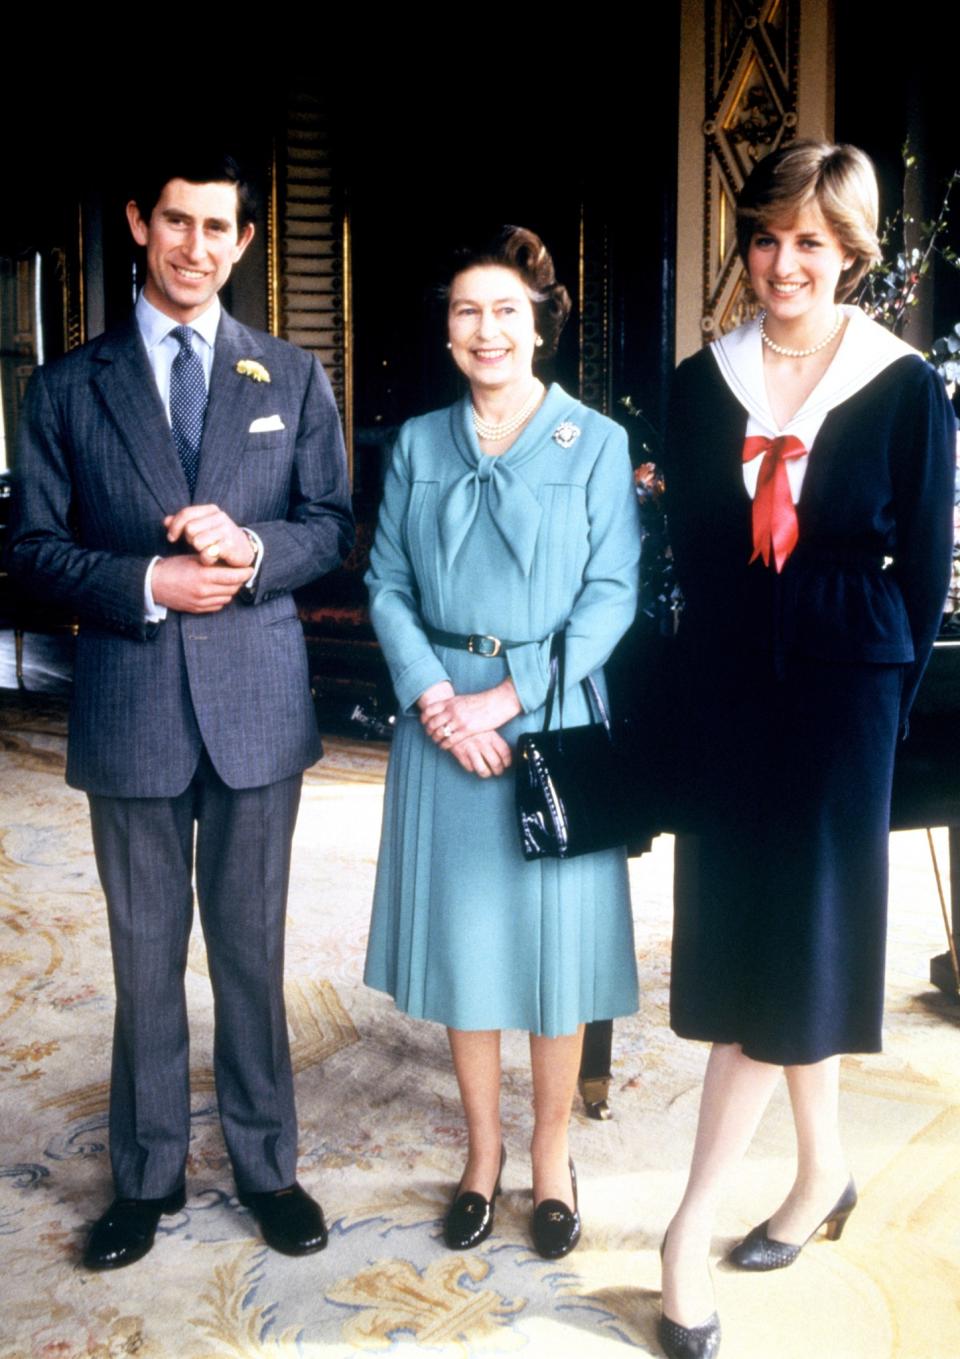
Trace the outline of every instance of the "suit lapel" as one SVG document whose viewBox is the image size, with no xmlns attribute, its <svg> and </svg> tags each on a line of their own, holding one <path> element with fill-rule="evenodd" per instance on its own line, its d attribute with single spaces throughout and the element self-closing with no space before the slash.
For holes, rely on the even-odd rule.
<svg viewBox="0 0 960 1359">
<path fill-rule="evenodd" d="M 202 443 L 195 499 L 196 503 L 218 503 L 234 480 L 241 450 L 246 442 L 250 425 L 262 404 L 257 382 L 235 371 L 239 359 L 257 359 L 263 351 L 258 338 L 224 312 L 218 329 Z"/>
<path fill-rule="evenodd" d="M 94 383 L 140 475 L 151 491 L 165 515 L 175 513 L 190 501 L 185 478 L 135 320 L 131 317 L 128 322 L 104 338 L 96 355 L 101 367 L 94 377 Z"/>
</svg>

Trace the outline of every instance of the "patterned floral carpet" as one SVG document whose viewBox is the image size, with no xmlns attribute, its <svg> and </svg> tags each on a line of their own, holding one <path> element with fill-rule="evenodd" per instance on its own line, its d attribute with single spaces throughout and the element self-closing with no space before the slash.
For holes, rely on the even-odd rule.
<svg viewBox="0 0 960 1359">
<path fill-rule="evenodd" d="M 506 1039 L 503 1114 L 510 1155 L 493 1236 L 476 1252 L 453 1256 L 440 1244 L 439 1222 L 462 1166 L 464 1139 L 444 1034 L 437 1026 L 410 1022 L 360 982 L 380 814 L 385 748 L 332 739 L 327 759 L 308 773 L 296 843 L 288 939 L 288 1001 L 298 1086 L 301 1179 L 323 1201 L 332 1233 L 329 1249 L 296 1261 L 264 1249 L 236 1198 L 218 1127 L 210 1071 L 212 1010 L 201 942 L 191 948 L 188 987 L 192 1023 L 193 1129 L 186 1208 L 163 1222 L 148 1260 L 112 1275 L 85 1274 L 75 1263 L 88 1226 L 110 1198 L 105 1115 L 113 989 L 104 915 L 89 840 L 85 798 L 63 786 L 64 716 L 61 700 L 7 696 L 0 708 L 0 1092 L 3 1138 L 0 1160 L 0 1355 L 52 1359 L 205 1359 L 212 1356 L 499 1355 L 657 1354 L 658 1243 L 680 1191 L 692 1141 L 704 1048 L 676 1040 L 666 1027 L 671 845 L 664 837 L 632 868 L 642 990 L 641 1014 L 616 1028 L 612 1122 L 590 1122 L 578 1109 L 571 1135 L 580 1178 L 584 1236 L 576 1252 L 558 1265 L 541 1261 L 528 1243 L 530 1099 L 524 1035 Z M 887 1055 L 844 1063 L 844 1118 L 862 1202 L 840 1244 L 811 1246 L 792 1270 L 761 1277 L 715 1272 L 727 1358 L 921 1359 L 960 1355 L 960 1010 L 926 982 L 929 956 L 945 948 L 925 837 L 895 836 Z M 789 1182 L 792 1141 L 788 1105 L 780 1093 L 726 1199 L 716 1252 L 772 1210 Z"/>
</svg>

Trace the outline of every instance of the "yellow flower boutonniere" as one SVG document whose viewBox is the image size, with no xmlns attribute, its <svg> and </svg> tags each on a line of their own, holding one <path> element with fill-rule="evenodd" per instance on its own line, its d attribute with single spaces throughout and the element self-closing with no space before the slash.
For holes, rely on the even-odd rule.
<svg viewBox="0 0 960 1359">
<path fill-rule="evenodd" d="M 246 376 L 259 383 L 271 383 L 269 371 L 260 363 L 252 359 L 242 359 L 237 362 L 235 371 L 242 376 Z"/>
</svg>

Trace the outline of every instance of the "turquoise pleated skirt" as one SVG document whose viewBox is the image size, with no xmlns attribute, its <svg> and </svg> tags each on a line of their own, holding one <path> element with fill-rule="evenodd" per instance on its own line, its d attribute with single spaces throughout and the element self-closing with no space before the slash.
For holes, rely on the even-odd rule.
<svg viewBox="0 0 960 1359">
<path fill-rule="evenodd" d="M 573 859 L 526 862 L 521 855 L 516 821 L 513 770 L 485 781 L 469 773 L 426 737 L 417 716 L 399 716 L 388 768 L 381 847 L 365 973 L 366 984 L 390 994 L 404 1013 L 464 1030 L 514 1028 L 552 1037 L 573 1032 L 581 1022 L 632 1014 L 638 1003 L 636 965 L 625 852 L 614 850 Z M 441 654 L 459 693 L 496 684 L 507 674 L 505 664 L 445 650 Z M 513 747 L 520 731 L 542 725 L 542 712 L 519 716 L 501 732 Z M 565 707 L 577 722 L 578 695 L 574 691 Z"/>
</svg>

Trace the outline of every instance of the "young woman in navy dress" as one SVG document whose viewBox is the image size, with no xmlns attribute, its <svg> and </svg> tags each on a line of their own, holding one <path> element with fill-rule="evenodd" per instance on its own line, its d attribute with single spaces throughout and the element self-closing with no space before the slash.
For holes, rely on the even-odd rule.
<svg viewBox="0 0 960 1359">
<path fill-rule="evenodd" d="M 857 148 L 799 141 L 759 162 L 738 202 L 738 242 L 761 315 L 682 364 L 676 375 L 666 466 L 670 529 L 686 606 L 680 637 L 691 696 L 684 770 L 698 833 L 681 842 L 676 875 L 671 1023 L 679 1035 L 711 1042 L 689 1182 L 664 1240 L 661 1342 L 670 1357 L 709 1359 L 719 1350 L 720 1334 L 708 1264 L 714 1214 L 725 1179 L 747 1148 L 783 1068 L 798 1138 L 797 1176 L 780 1206 L 730 1253 L 730 1264 L 753 1271 L 784 1267 L 820 1228 L 837 1238 L 857 1200 L 838 1126 L 840 1053 L 881 1050 L 889 808 L 894 754 L 940 621 L 950 568 L 956 424 L 941 381 L 921 356 L 854 308 L 840 305 L 877 257 L 877 183 L 872 165 Z"/>
</svg>

